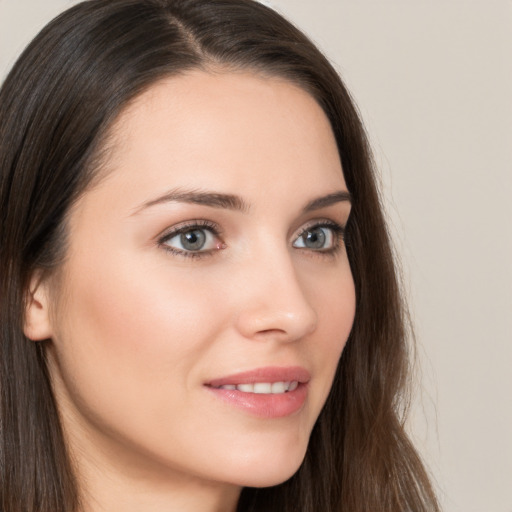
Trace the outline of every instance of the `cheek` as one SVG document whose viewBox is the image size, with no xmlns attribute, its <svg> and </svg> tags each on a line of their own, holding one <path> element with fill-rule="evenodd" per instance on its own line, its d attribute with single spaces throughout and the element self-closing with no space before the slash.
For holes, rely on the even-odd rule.
<svg viewBox="0 0 512 512">
<path fill-rule="evenodd" d="M 223 327 L 222 321 L 226 308 L 222 301 L 213 301 L 203 279 L 193 279 L 185 272 L 173 272 L 159 262 L 155 265 L 137 259 L 138 263 L 120 258 L 116 261 L 96 261 L 93 272 L 86 272 L 76 259 L 67 284 L 67 292 L 58 309 L 58 329 L 51 352 L 54 364 L 49 363 L 55 392 L 62 414 L 68 418 L 66 428 L 80 446 L 84 438 L 94 440 L 95 445 L 112 447 L 111 439 L 117 440 L 130 449 L 121 449 L 115 441 L 116 460 L 131 465 L 159 461 L 176 468 L 206 465 L 201 454 L 211 450 L 210 420 L 200 412 L 206 409 L 198 381 L 211 357 Z M 228 429 L 223 427 L 220 432 L 226 431 L 224 446 L 230 445 Z"/>
<path fill-rule="evenodd" d="M 194 286 L 190 286 L 190 280 L 185 275 L 180 279 L 179 272 L 172 275 L 165 266 L 145 265 L 142 257 L 139 261 L 121 259 L 114 262 L 102 262 L 95 267 L 94 278 L 88 277 L 84 274 L 73 284 L 70 308 L 74 309 L 72 317 L 83 323 L 81 331 L 85 333 L 90 332 L 94 338 L 98 338 L 107 346 L 112 345 L 116 350 L 131 346 L 142 352 L 151 350 L 162 342 L 174 350 L 185 350 L 191 346 L 190 340 L 201 338 L 200 334 L 205 325 L 211 324 L 211 318 L 215 316 L 206 286 L 199 280 L 194 280 Z M 198 322 L 197 318 L 203 318 L 205 322 Z"/>
<path fill-rule="evenodd" d="M 324 402 L 330 390 L 341 354 L 345 346 L 354 321 L 356 299 L 354 282 L 348 267 L 344 271 L 323 280 L 323 286 L 316 286 L 311 288 L 311 296 L 317 305 L 316 309 L 318 314 L 318 331 L 312 341 L 308 346 L 308 358 L 316 363 L 317 367 L 322 369 L 322 383 L 319 393 L 324 398 L 319 401 Z"/>
<path fill-rule="evenodd" d="M 185 389 L 191 387 L 194 364 L 202 353 L 207 351 L 218 330 L 220 312 L 213 308 L 208 294 L 196 284 L 192 289 L 173 277 L 172 281 L 164 271 L 128 261 L 107 262 L 103 260 L 96 262 L 94 273 L 75 270 L 80 267 L 77 261 L 65 298 L 62 302 L 56 324 L 59 328 L 55 341 L 60 370 L 67 388 L 83 402 L 113 418 L 116 406 L 120 415 L 127 414 L 127 419 L 150 409 L 157 411 L 164 401 L 185 402 L 186 394 L 158 394 L 158 390 Z"/>
<path fill-rule="evenodd" d="M 355 308 L 356 300 L 354 283 L 351 274 L 343 279 L 339 287 L 331 289 L 330 299 L 326 299 L 326 305 L 323 309 L 325 312 L 325 322 L 330 332 L 329 339 L 333 339 L 333 350 L 340 356 L 345 345 L 351 330 L 355 316 Z M 341 294 L 340 289 L 344 291 Z"/>
</svg>

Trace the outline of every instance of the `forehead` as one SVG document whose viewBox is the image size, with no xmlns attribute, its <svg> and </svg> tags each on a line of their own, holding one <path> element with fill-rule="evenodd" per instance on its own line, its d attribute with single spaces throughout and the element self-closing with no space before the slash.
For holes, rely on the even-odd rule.
<svg viewBox="0 0 512 512">
<path fill-rule="evenodd" d="M 330 124 L 323 111 L 312 96 L 292 83 L 281 79 L 264 77 L 245 72 L 213 73 L 194 71 L 158 82 L 134 100 L 121 114 L 111 129 L 112 146 L 108 166 L 109 178 L 132 189 L 135 182 L 138 194 L 152 194 L 159 187 L 179 186 L 181 181 L 189 188 L 228 189 L 237 193 L 254 191 L 264 186 L 286 191 L 292 185 L 321 195 L 327 189 L 339 189 L 344 183 L 338 152 Z"/>
</svg>

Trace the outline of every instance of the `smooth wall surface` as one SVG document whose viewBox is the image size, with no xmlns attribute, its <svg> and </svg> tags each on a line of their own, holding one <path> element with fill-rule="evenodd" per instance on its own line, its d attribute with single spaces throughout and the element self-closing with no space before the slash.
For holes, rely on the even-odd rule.
<svg viewBox="0 0 512 512">
<path fill-rule="evenodd" d="M 384 198 L 403 265 L 417 332 L 422 382 L 409 426 L 434 475 L 446 512 L 512 512 L 512 149 L 512 2 L 508 0 L 357 0 L 273 0 L 272 5 L 295 21 L 325 50 L 350 87 L 368 127 L 382 177 Z M 0 75 L 1 79 L 27 42 L 52 16 L 76 2 L 61 0 L 0 0 Z"/>
</svg>

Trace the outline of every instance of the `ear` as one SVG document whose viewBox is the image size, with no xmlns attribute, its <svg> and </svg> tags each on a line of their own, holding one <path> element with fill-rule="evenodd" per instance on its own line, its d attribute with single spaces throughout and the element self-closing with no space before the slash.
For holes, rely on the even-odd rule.
<svg viewBox="0 0 512 512">
<path fill-rule="evenodd" d="M 27 292 L 25 308 L 25 315 L 23 331 L 26 337 L 34 341 L 41 341 L 50 338 L 52 334 L 49 310 L 49 299 L 48 295 L 47 284 L 43 277 L 41 272 L 36 271 L 31 278 L 29 288 Z"/>
</svg>

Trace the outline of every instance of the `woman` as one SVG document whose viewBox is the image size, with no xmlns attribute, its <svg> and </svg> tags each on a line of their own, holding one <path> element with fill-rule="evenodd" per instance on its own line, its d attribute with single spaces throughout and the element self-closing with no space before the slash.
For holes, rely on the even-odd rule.
<svg viewBox="0 0 512 512">
<path fill-rule="evenodd" d="M 249 0 L 92 0 L 73 7 L 45 28 L 19 59 L 0 91 L 1 247 L 1 429 L 2 511 L 196 510 L 238 511 L 432 511 L 438 509 L 426 474 L 402 427 L 403 389 L 407 382 L 406 322 L 364 132 L 349 95 L 334 70 L 309 40 L 271 9 Z"/>
</svg>

